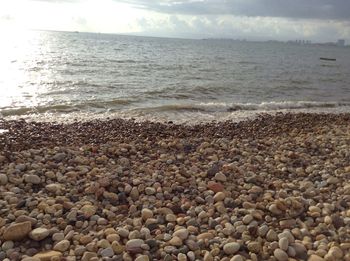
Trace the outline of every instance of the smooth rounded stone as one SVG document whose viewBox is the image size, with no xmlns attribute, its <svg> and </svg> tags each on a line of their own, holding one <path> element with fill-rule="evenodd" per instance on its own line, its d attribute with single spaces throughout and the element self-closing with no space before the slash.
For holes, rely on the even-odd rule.
<svg viewBox="0 0 350 261">
<path fill-rule="evenodd" d="M 271 229 L 267 232 L 266 237 L 266 239 L 270 242 L 277 241 L 278 239 L 278 234 L 272 229 Z"/>
<path fill-rule="evenodd" d="M 317 255 L 312 254 L 307 260 L 310 261 L 325 261 L 323 258 Z"/>
<path fill-rule="evenodd" d="M 188 240 L 187 239 L 186 244 L 191 251 L 198 251 L 196 250 L 200 249 L 200 247 L 197 241 L 192 240 Z"/>
<path fill-rule="evenodd" d="M 276 204 L 271 204 L 268 209 L 269 209 L 270 212 L 275 215 L 281 215 L 282 213 L 282 211 L 278 208 Z"/>
<path fill-rule="evenodd" d="M 224 190 L 224 186 L 221 184 L 216 182 L 210 181 L 209 181 L 207 186 L 209 190 L 211 190 L 215 193 L 220 192 Z"/>
<path fill-rule="evenodd" d="M 287 253 L 281 249 L 275 249 L 274 252 L 274 257 L 279 261 L 288 261 L 288 257 L 289 258 Z"/>
<path fill-rule="evenodd" d="M 137 187 L 133 187 L 131 190 L 129 195 L 133 201 L 135 201 L 139 199 L 140 195 Z"/>
<path fill-rule="evenodd" d="M 296 255 L 296 251 L 293 247 L 289 246 L 288 247 L 287 252 L 288 256 L 293 257 L 297 256 Z"/>
<path fill-rule="evenodd" d="M 294 219 L 285 219 L 287 220 L 282 220 L 279 222 L 280 226 L 282 229 L 289 228 L 294 228 L 296 225 L 296 220 Z"/>
<path fill-rule="evenodd" d="M 84 235 L 80 237 L 79 242 L 84 245 L 88 244 L 88 243 L 92 242 L 93 238 L 89 235 Z"/>
<path fill-rule="evenodd" d="M 180 246 L 184 245 L 183 244 L 182 240 L 177 236 L 174 236 L 169 242 L 170 245 L 179 247 Z"/>
<path fill-rule="evenodd" d="M 6 185 L 8 182 L 8 176 L 5 174 L 0 174 L 0 185 Z"/>
<path fill-rule="evenodd" d="M 145 194 L 148 195 L 154 195 L 156 193 L 156 189 L 152 187 L 146 187 L 145 190 Z"/>
<path fill-rule="evenodd" d="M 247 247 L 250 252 L 255 253 L 257 254 L 261 252 L 262 248 L 261 244 L 258 242 L 252 242 L 248 243 Z"/>
<path fill-rule="evenodd" d="M 226 243 L 223 247 L 223 249 L 226 254 L 230 255 L 234 254 L 238 252 L 240 248 L 240 244 L 236 242 L 229 242 L 231 243 Z"/>
<path fill-rule="evenodd" d="M 327 184 L 331 185 L 334 184 L 338 184 L 339 183 L 339 179 L 337 177 L 331 176 L 333 177 L 330 177 L 326 180 Z"/>
<path fill-rule="evenodd" d="M 61 241 L 60 241 L 54 245 L 53 249 L 57 251 L 64 252 L 69 249 L 70 245 L 70 241 L 69 241 L 65 239 Z"/>
<path fill-rule="evenodd" d="M 5 251 L 6 251 L 13 248 L 14 246 L 14 242 L 12 241 L 5 241 L 1 246 L 2 250 Z"/>
<path fill-rule="evenodd" d="M 82 261 L 89 261 L 93 258 L 97 257 L 97 254 L 93 252 L 85 252 L 82 257 L 81 260 Z"/>
<path fill-rule="evenodd" d="M 130 232 L 128 232 L 130 231 L 124 228 L 118 228 L 117 230 L 117 234 L 122 237 L 126 238 L 128 237 Z"/>
<path fill-rule="evenodd" d="M 214 259 L 210 252 L 208 251 L 206 251 L 206 253 L 204 255 L 203 261 L 214 261 Z"/>
<path fill-rule="evenodd" d="M 110 247 L 106 247 L 108 248 L 103 249 L 100 253 L 102 257 L 112 257 L 114 254 L 114 252 L 112 248 Z"/>
<path fill-rule="evenodd" d="M 278 234 L 278 239 L 285 238 L 287 238 L 289 243 L 294 243 L 295 239 L 293 235 L 289 230 L 287 230 L 283 231 L 284 232 Z"/>
<path fill-rule="evenodd" d="M 183 253 L 179 253 L 177 256 L 177 260 L 180 261 L 187 261 L 187 255 Z"/>
<path fill-rule="evenodd" d="M 138 256 L 135 260 L 136 261 L 149 261 L 149 257 L 146 255 L 142 255 Z"/>
<path fill-rule="evenodd" d="M 187 229 L 183 228 L 184 229 L 179 229 L 174 232 L 173 235 L 173 236 L 177 236 L 178 237 L 182 240 L 183 240 L 187 239 L 189 235 L 189 231 Z"/>
<path fill-rule="evenodd" d="M 328 254 L 337 260 L 342 258 L 344 254 L 343 255 L 343 251 L 339 248 L 340 247 L 334 246 L 330 248 L 328 252 Z"/>
<path fill-rule="evenodd" d="M 59 162 L 66 158 L 66 154 L 62 152 L 63 153 L 56 153 L 53 157 L 54 160 Z"/>
<path fill-rule="evenodd" d="M 18 241 L 24 239 L 29 233 L 32 230 L 31 227 L 32 226 L 30 221 L 24 221 L 26 222 L 14 223 L 12 224 L 4 230 L 3 235 L 3 239 L 7 241 Z"/>
<path fill-rule="evenodd" d="M 267 225 L 263 225 L 259 227 L 258 230 L 258 235 L 262 237 L 264 237 L 267 233 L 269 231 L 269 227 Z"/>
<path fill-rule="evenodd" d="M 144 208 L 143 210 L 142 208 L 141 215 L 142 219 L 145 220 L 150 219 L 148 218 L 153 218 L 153 213 L 150 209 Z"/>
<path fill-rule="evenodd" d="M 142 245 L 146 243 L 143 240 L 139 239 L 130 239 L 126 244 L 126 251 L 130 252 L 131 253 L 141 253 L 143 251 L 142 246 Z"/>
<path fill-rule="evenodd" d="M 279 239 L 279 248 L 283 250 L 283 251 L 287 251 L 289 243 L 288 238 L 282 237 L 284 238 Z"/>
<path fill-rule="evenodd" d="M 205 233 L 202 233 L 198 235 L 197 236 L 197 240 L 209 240 L 214 238 L 214 235 L 212 233 L 208 232 L 203 232 Z"/>
<path fill-rule="evenodd" d="M 62 256 L 62 253 L 57 251 L 53 251 L 51 250 L 49 251 L 41 252 L 34 255 L 33 258 L 37 258 L 41 261 L 51 261 L 57 259 L 55 260 L 60 260 Z"/>
<path fill-rule="evenodd" d="M 240 255 L 236 255 L 234 256 L 229 260 L 232 261 L 244 261 L 243 257 Z"/>
<path fill-rule="evenodd" d="M 56 193 L 55 194 L 59 192 L 62 188 L 61 184 L 55 183 L 51 184 L 49 184 L 45 186 L 46 190 L 52 193 Z"/>
<path fill-rule="evenodd" d="M 226 175 L 220 172 L 219 172 L 215 174 L 214 178 L 216 181 L 225 182 L 227 181 L 227 179 Z"/>
<path fill-rule="evenodd" d="M 243 223 L 247 225 L 248 224 L 254 219 L 252 215 L 248 214 L 244 216 L 242 220 L 243 222 Z"/>
<path fill-rule="evenodd" d="M 42 261 L 38 258 L 30 257 L 26 257 L 21 260 L 22 261 Z"/>
<path fill-rule="evenodd" d="M 75 257 L 76 256 L 82 256 L 83 254 L 86 250 L 87 249 L 83 246 L 77 246 L 74 250 Z"/>
<path fill-rule="evenodd" d="M 171 222 L 175 222 L 177 219 L 176 215 L 172 214 L 166 214 L 165 219 L 166 221 Z"/>
<path fill-rule="evenodd" d="M 95 206 L 91 205 L 87 204 L 89 205 L 84 205 L 80 210 L 82 211 L 85 218 L 89 218 L 96 214 L 97 208 Z"/>
<path fill-rule="evenodd" d="M 26 183 L 35 184 L 40 184 L 41 182 L 41 180 L 39 176 L 32 174 L 27 174 L 29 175 L 24 175 L 24 180 Z"/>
<path fill-rule="evenodd" d="M 218 192 L 214 195 L 213 200 L 214 198 L 214 202 L 217 202 L 224 201 L 224 200 L 226 196 L 224 192 Z"/>
<path fill-rule="evenodd" d="M 30 232 L 29 235 L 30 238 L 36 241 L 40 241 L 44 239 L 49 236 L 50 232 L 48 229 L 44 228 L 36 228 Z"/>
<path fill-rule="evenodd" d="M 55 232 L 52 236 L 52 240 L 56 242 L 59 241 L 63 240 L 64 238 L 64 233 L 60 232 L 56 233 Z"/>
</svg>

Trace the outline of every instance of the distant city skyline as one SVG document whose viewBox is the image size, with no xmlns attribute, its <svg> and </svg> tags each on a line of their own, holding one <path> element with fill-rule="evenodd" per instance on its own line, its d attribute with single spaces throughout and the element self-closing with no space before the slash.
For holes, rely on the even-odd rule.
<svg viewBox="0 0 350 261">
<path fill-rule="evenodd" d="M 350 0 L 311 0 L 307 1 L 297 0 L 292 1 L 266 0 L 253 0 L 249 1 L 237 0 L 208 0 L 204 1 L 196 0 L 181 1 L 167 0 L 119 0 L 65 0 L 61 1 L 53 0 L 1 0 L 0 5 L 0 31 L 13 31 L 27 29 L 94 32 L 166 37 L 197 38 L 244 38 L 250 40 L 266 41 L 272 39 L 283 41 L 295 39 L 303 39 L 314 42 L 329 42 L 344 39 L 348 44 L 350 41 Z"/>
</svg>

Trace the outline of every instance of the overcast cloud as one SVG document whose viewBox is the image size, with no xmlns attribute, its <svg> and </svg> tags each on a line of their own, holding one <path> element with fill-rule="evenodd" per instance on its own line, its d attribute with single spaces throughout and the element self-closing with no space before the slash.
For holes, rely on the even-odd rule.
<svg viewBox="0 0 350 261">
<path fill-rule="evenodd" d="M 350 20 L 350 0 L 262 0 L 198 0 L 178 1 L 168 0 L 164 1 L 154 0 L 123 0 L 123 2 L 129 3 L 137 7 L 166 13 L 201 15 L 206 15 L 211 14 L 222 15 L 229 14 L 239 16 L 251 16 L 295 18 L 308 19 L 317 19 Z"/>
<path fill-rule="evenodd" d="M 11 24 L 21 27 L 52 30 L 84 31 L 97 32 L 132 34 L 172 37 L 201 38 L 211 37 L 256 40 L 266 40 L 270 39 L 283 40 L 292 40 L 301 39 L 315 41 L 335 41 L 340 38 L 345 39 L 350 43 L 350 0 L 0 0 L 0 25 L 7 26 Z"/>
</svg>

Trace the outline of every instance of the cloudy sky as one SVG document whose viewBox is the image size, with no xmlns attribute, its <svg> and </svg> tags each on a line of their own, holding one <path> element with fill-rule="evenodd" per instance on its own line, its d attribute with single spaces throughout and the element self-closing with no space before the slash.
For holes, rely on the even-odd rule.
<svg viewBox="0 0 350 261">
<path fill-rule="evenodd" d="M 209 37 L 222 38 L 245 38 L 251 40 L 266 40 L 270 39 L 283 40 L 302 39 L 316 41 L 334 41 L 343 38 L 350 42 L 350 0 L 162 0 L 24 0 L 0 0 L 0 30 L 34 29 L 51 30 L 80 31 L 111 33 L 133 34 L 172 37 L 204 38 Z"/>
</svg>

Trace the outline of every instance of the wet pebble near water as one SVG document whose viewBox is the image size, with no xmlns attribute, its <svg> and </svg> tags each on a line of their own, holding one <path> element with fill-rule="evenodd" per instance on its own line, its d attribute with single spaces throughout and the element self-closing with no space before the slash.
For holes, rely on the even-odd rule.
<svg viewBox="0 0 350 261">
<path fill-rule="evenodd" d="M 44 260 L 90 261 L 99 260 L 220 260 L 224 261 L 273 260 L 281 261 L 300 260 L 317 261 L 350 260 L 350 122 L 346 115 L 342 120 L 330 118 L 309 118 L 305 114 L 294 117 L 268 118 L 270 122 L 251 122 L 251 132 L 257 136 L 231 135 L 228 123 L 222 125 L 216 135 L 212 135 L 213 128 L 209 124 L 206 130 L 196 127 L 176 126 L 172 127 L 160 125 L 156 128 L 150 123 L 118 122 L 131 130 L 138 124 L 143 132 L 114 137 L 104 140 L 103 131 L 96 133 L 97 142 L 90 142 L 95 132 L 86 132 L 87 124 L 80 123 L 81 130 L 75 128 L 77 137 L 87 142 L 66 144 L 52 143 L 43 140 L 33 147 L 26 147 L 22 144 L 0 143 L 4 149 L 0 151 L 0 260 Z M 10 124 L 24 126 L 21 122 L 11 122 L 7 127 L 11 129 Z M 108 123 L 101 122 L 100 129 L 108 128 Z M 242 131 L 248 129 L 249 123 L 241 125 Z M 69 127 L 65 126 L 65 132 L 70 134 Z M 270 125 L 280 130 L 269 129 Z M 16 135 L 11 130 L 7 135 Z"/>
</svg>

